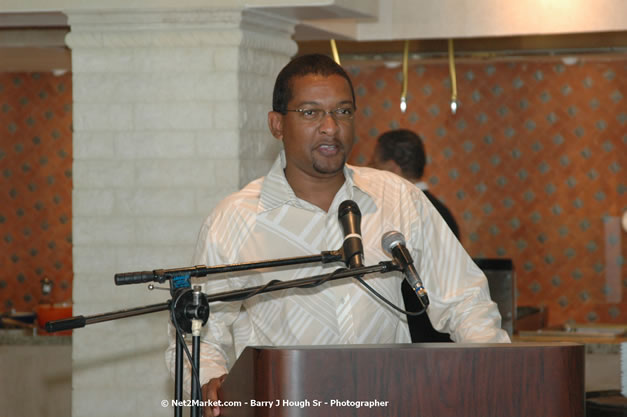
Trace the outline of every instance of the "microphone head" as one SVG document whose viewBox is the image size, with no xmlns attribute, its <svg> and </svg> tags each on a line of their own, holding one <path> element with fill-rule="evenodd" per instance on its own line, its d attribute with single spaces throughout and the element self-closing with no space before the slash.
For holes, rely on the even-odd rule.
<svg viewBox="0 0 627 417">
<path fill-rule="evenodd" d="M 381 240 L 381 245 L 385 252 L 391 255 L 393 248 L 400 244 L 405 245 L 405 239 L 402 233 L 395 231 L 389 231 L 384 233 Z"/>
<path fill-rule="evenodd" d="M 344 200 L 340 205 L 338 211 L 338 218 L 342 218 L 350 212 L 351 212 L 355 215 L 361 217 L 361 213 L 357 203 L 351 200 Z"/>
</svg>

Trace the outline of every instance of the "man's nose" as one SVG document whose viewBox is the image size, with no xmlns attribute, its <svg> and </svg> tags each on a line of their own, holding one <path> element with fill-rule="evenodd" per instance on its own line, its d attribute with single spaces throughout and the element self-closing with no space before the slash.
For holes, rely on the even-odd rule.
<svg viewBox="0 0 627 417">
<path fill-rule="evenodd" d="M 320 122 L 320 131 L 329 134 L 335 133 L 338 129 L 339 125 L 332 112 L 326 112 L 323 116 Z"/>
</svg>

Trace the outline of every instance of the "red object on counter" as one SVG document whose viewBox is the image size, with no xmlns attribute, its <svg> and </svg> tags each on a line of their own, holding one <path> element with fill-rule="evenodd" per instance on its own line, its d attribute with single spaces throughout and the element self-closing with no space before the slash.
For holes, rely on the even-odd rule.
<svg viewBox="0 0 627 417">
<path fill-rule="evenodd" d="M 45 332 L 45 324 L 50 321 L 58 320 L 72 317 L 73 311 L 72 304 L 64 303 L 60 303 L 56 304 L 41 304 L 36 307 L 37 321 L 39 328 L 38 333 L 44 335 L 71 335 L 73 330 L 69 330 L 51 333 Z"/>
</svg>

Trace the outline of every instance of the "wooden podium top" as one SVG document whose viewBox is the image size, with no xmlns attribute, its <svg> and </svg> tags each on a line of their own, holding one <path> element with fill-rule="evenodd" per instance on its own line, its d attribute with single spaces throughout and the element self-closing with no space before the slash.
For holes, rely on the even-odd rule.
<svg viewBox="0 0 627 417">
<path fill-rule="evenodd" d="M 562 342 L 566 342 L 584 344 L 618 344 L 627 342 L 627 338 L 623 337 L 605 336 L 582 334 L 555 333 L 551 332 L 537 333 L 526 332 L 513 337 L 513 342 L 528 342 L 541 343 Z"/>
</svg>

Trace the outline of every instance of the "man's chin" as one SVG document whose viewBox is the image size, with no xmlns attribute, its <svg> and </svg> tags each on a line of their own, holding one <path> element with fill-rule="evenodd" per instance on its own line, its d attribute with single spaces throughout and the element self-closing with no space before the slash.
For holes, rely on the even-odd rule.
<svg viewBox="0 0 627 417">
<path fill-rule="evenodd" d="M 336 174 L 343 171 L 344 166 L 346 161 L 344 161 L 332 164 L 319 164 L 315 163 L 313 166 L 314 170 L 320 174 L 327 175 L 331 175 Z"/>
</svg>

